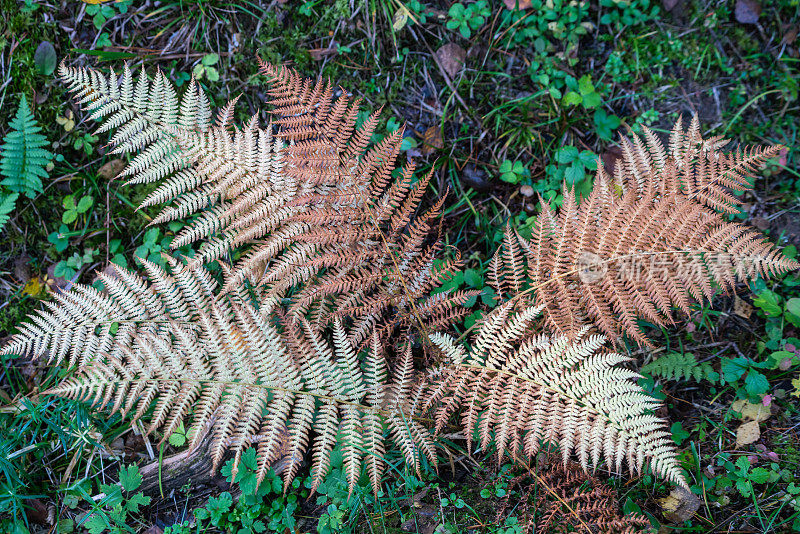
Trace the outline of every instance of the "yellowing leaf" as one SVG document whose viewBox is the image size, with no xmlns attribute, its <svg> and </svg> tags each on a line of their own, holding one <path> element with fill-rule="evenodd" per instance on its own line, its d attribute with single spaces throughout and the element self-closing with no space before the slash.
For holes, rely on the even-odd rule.
<svg viewBox="0 0 800 534">
<path fill-rule="evenodd" d="M 75 125 L 75 121 L 72 117 L 72 112 L 68 111 L 66 117 L 57 117 L 56 120 L 57 123 L 63 126 L 65 131 L 68 132 L 72 131 Z"/>
<path fill-rule="evenodd" d="M 396 32 L 402 29 L 407 24 L 409 17 L 409 13 L 405 6 L 401 6 L 396 12 L 393 19 L 393 30 Z"/>
<path fill-rule="evenodd" d="M 671 521 L 680 523 L 691 518 L 700 506 L 700 501 L 694 494 L 682 487 L 676 487 L 671 491 L 670 495 L 662 499 L 657 500 L 662 507 L 665 518 Z"/>
<path fill-rule="evenodd" d="M 742 414 L 743 419 L 759 422 L 766 421 L 771 415 L 769 406 L 765 406 L 761 403 L 751 403 L 743 399 L 741 399 L 734 402 L 731 407 L 733 410 Z"/>
<path fill-rule="evenodd" d="M 45 287 L 45 282 L 38 277 L 35 277 L 28 280 L 23 289 L 23 293 L 31 296 L 35 297 L 41 294 Z"/>
</svg>

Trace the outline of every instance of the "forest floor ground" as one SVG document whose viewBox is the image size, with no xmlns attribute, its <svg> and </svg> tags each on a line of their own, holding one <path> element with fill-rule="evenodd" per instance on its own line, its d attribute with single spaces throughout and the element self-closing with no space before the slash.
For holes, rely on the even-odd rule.
<svg viewBox="0 0 800 534">
<path fill-rule="evenodd" d="M 308 76 L 329 78 L 363 100 L 365 113 L 383 106 L 382 136 L 405 124 L 404 158 L 414 158 L 420 172 L 433 171 L 430 199 L 446 194 L 444 238 L 467 258 L 466 272 L 453 285 L 484 290 L 487 264 L 508 222 L 526 235 L 542 196 L 558 206 L 562 181 L 588 192 L 598 157 L 610 169 L 620 154 L 616 136 L 644 125 L 666 134 L 679 116 L 698 115 L 704 135 L 723 135 L 739 143 L 784 145 L 787 149 L 761 171 L 738 219 L 758 227 L 792 257 L 800 244 L 800 4 L 796 2 L 644 0 L 559 1 L 505 1 L 297 0 L 248 1 L 208 0 L 114 1 L 101 4 L 66 1 L 0 0 L 0 138 L 5 135 L 23 94 L 58 158 L 40 195 L 20 200 L 0 236 L 0 340 L 12 334 L 23 318 L 57 290 L 76 282 L 88 283 L 112 261 L 132 266 L 134 256 L 156 255 L 167 248 L 176 228 L 146 226 L 156 211 L 134 209 L 150 189 L 114 180 L 121 167 L 52 73 L 53 61 L 118 67 L 124 59 L 133 67 L 160 68 L 171 80 L 184 85 L 194 72 L 216 106 L 238 95 L 237 120 L 257 114 L 266 96 L 256 57 L 291 66 Z M 154 493 L 150 505 L 116 508 L 93 498 L 114 480 L 120 464 L 156 462 L 159 454 L 122 420 L 105 418 L 73 403 L 25 399 L 54 381 L 56 372 L 42 365 L 4 357 L 0 377 L 0 531 L 81 532 L 88 513 L 100 513 L 121 530 L 154 533 L 191 519 L 195 508 L 218 514 L 220 531 L 260 531 L 253 518 L 273 532 L 523 532 L 537 512 L 513 500 L 521 495 L 513 481 L 526 473 L 511 465 L 496 466 L 488 451 L 465 452 L 457 443 L 439 471 L 390 477 L 385 493 L 375 498 L 366 487 L 348 502 L 343 474 L 336 468 L 320 492 L 310 499 L 302 482 L 287 494 L 269 489 L 228 513 L 219 492 L 231 489 L 222 474 L 198 484 L 189 482 Z M 677 365 L 676 372 L 701 369 L 695 377 L 675 381 L 645 373 L 642 384 L 661 400 L 693 494 L 678 494 L 649 474 L 634 479 L 599 472 L 623 511 L 643 513 L 662 532 L 800 532 L 800 314 L 800 277 L 792 275 L 739 288 L 737 296 L 719 297 L 673 328 L 652 334 L 658 350 L 631 350 L 644 365 L 666 355 L 690 355 L 698 365 Z M 755 440 L 742 439 L 740 427 L 755 419 L 758 432 Z M 477 320 L 487 304 L 478 299 L 467 322 Z M 166 456 L 182 450 L 177 442 L 162 451 Z"/>
</svg>

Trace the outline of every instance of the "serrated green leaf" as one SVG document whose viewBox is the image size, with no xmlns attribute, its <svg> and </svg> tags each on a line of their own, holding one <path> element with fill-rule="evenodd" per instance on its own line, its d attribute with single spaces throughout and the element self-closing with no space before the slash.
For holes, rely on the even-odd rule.
<svg viewBox="0 0 800 534">
<path fill-rule="evenodd" d="M 757 484 L 761 484 L 765 483 L 769 480 L 770 476 L 770 471 L 762 467 L 758 467 L 750 471 L 748 475 L 750 481 Z"/>
<path fill-rule="evenodd" d="M 585 178 L 585 173 L 583 165 L 572 165 L 566 169 L 565 174 L 565 179 L 568 185 L 573 185 L 581 181 Z"/>
<path fill-rule="evenodd" d="M 88 196 L 83 196 L 78 203 L 76 208 L 77 208 L 78 213 L 84 213 L 89 210 L 92 205 L 94 201 L 92 197 Z"/>
<path fill-rule="evenodd" d="M 106 517 L 98 513 L 93 513 L 83 522 L 82 526 L 87 529 L 90 534 L 102 534 L 106 529 L 109 526 Z"/>
<path fill-rule="evenodd" d="M 125 491 L 130 492 L 135 490 L 142 484 L 142 477 L 137 466 L 134 464 L 122 467 L 119 474 L 120 482 Z"/>
<path fill-rule="evenodd" d="M 749 396 L 757 396 L 765 394 L 770 388 L 769 382 L 765 376 L 759 372 L 751 369 L 749 370 L 745 379 L 745 390 Z"/>
<path fill-rule="evenodd" d="M 150 496 L 145 496 L 141 493 L 136 493 L 131 495 L 125 503 L 125 508 L 129 511 L 135 513 L 139 513 L 139 506 L 146 506 L 150 504 L 151 500 Z"/>
<path fill-rule="evenodd" d="M 567 106 L 574 106 L 579 104 L 583 101 L 583 97 L 574 91 L 570 91 L 565 94 L 563 98 L 562 103 Z"/>
<path fill-rule="evenodd" d="M 567 146 L 559 149 L 555 152 L 556 161 L 561 164 L 565 164 L 570 163 L 577 159 L 579 155 L 579 151 L 576 147 L 572 146 Z"/>
<path fill-rule="evenodd" d="M 578 81 L 578 86 L 581 96 L 585 96 L 595 92 L 595 88 L 591 80 L 591 76 L 587 74 L 581 77 Z"/>
<path fill-rule="evenodd" d="M 781 315 L 783 311 L 782 307 L 780 305 L 780 296 L 769 290 L 765 290 L 760 292 L 753 302 L 755 306 L 763 310 L 766 315 L 770 317 L 776 317 Z"/>
<path fill-rule="evenodd" d="M 749 366 L 749 361 L 744 358 L 739 357 L 735 358 L 722 358 L 720 364 L 722 378 L 729 383 L 734 382 L 743 376 Z"/>
</svg>

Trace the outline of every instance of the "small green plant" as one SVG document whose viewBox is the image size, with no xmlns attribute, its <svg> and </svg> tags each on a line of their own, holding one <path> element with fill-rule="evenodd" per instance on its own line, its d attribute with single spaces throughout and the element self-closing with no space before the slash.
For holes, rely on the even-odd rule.
<svg viewBox="0 0 800 534">
<path fill-rule="evenodd" d="M 80 215 L 87 213 L 94 203 L 94 199 L 90 196 L 87 195 L 83 196 L 76 202 L 75 195 L 69 195 L 63 199 L 62 204 L 65 211 L 62 215 L 62 223 L 69 225 L 76 221 Z"/>
<path fill-rule="evenodd" d="M 96 249 L 91 248 L 87 248 L 82 255 L 76 252 L 70 257 L 65 260 L 61 260 L 55 265 L 54 274 L 57 277 L 61 277 L 67 280 L 72 280 L 80 269 L 81 270 L 84 266 L 89 265 L 94 262 L 98 252 Z"/>
<path fill-rule="evenodd" d="M 219 80 L 219 73 L 215 66 L 218 62 L 220 57 L 215 53 L 211 53 L 203 56 L 200 62 L 194 67 L 193 72 L 197 79 L 201 79 L 204 77 L 211 82 L 215 82 Z"/>
<path fill-rule="evenodd" d="M 577 148 L 573 146 L 565 146 L 555 151 L 555 160 L 560 165 L 556 166 L 551 165 L 547 167 L 546 171 L 548 175 L 552 176 L 559 182 L 564 179 L 568 185 L 576 185 L 584 181 L 587 176 L 587 171 L 595 171 L 597 168 L 597 155 L 590 151 L 586 150 L 581 151 Z"/>
<path fill-rule="evenodd" d="M 165 236 L 160 239 L 160 232 L 159 228 L 154 227 L 149 229 L 145 232 L 142 245 L 136 248 L 134 254 L 136 257 L 144 259 L 162 266 L 164 265 L 164 261 L 161 255 L 162 251 L 168 251 L 173 236 Z"/>
<path fill-rule="evenodd" d="M 594 120 L 595 130 L 599 138 L 605 141 L 610 141 L 612 138 L 613 132 L 620 126 L 621 122 L 620 118 L 613 114 L 609 115 L 606 111 L 601 108 L 595 109 Z"/>
<path fill-rule="evenodd" d="M 604 13 L 600 19 L 600 24 L 613 25 L 619 29 L 624 26 L 631 26 L 636 24 L 645 23 L 658 17 L 659 13 L 659 8 L 657 4 L 653 3 L 649 0 L 601 0 L 600 5 L 604 9 Z"/>
<path fill-rule="evenodd" d="M 77 133 L 75 139 L 73 143 L 73 148 L 76 150 L 82 150 L 88 155 L 92 155 L 94 151 L 94 144 L 98 141 L 99 137 L 92 135 L 88 133 Z"/>
<path fill-rule="evenodd" d="M 117 0 L 113 2 L 108 2 L 86 3 L 86 14 L 92 17 L 93 24 L 99 31 L 107 21 L 118 14 L 126 14 L 133 0 Z"/>
<path fill-rule="evenodd" d="M 519 184 L 522 180 L 530 177 L 530 172 L 521 161 L 517 161 L 513 162 L 509 160 L 504 160 L 499 169 L 501 180 L 512 184 Z"/>
<path fill-rule="evenodd" d="M 692 379 L 696 381 L 706 380 L 712 383 L 717 383 L 720 377 L 719 373 L 715 372 L 709 362 L 702 362 L 698 363 L 692 353 L 669 353 L 642 367 L 642 372 L 650 374 L 654 376 L 668 380 L 687 380 Z"/>
<path fill-rule="evenodd" d="M 105 496 L 96 505 L 90 496 L 87 500 L 95 507 L 77 523 L 91 534 L 121 534 L 130 532 L 131 528 L 127 524 L 129 514 L 135 514 L 140 512 L 140 506 L 147 506 L 150 502 L 151 498 L 140 493 L 133 493 L 141 486 L 142 477 L 136 465 L 122 466 L 119 473 L 120 485 L 112 485 L 100 484 L 99 489 Z"/>
<path fill-rule="evenodd" d="M 770 469 L 762 467 L 753 467 L 750 460 L 747 456 L 740 456 L 733 462 L 729 453 L 724 452 L 719 455 L 717 461 L 717 465 L 725 469 L 727 476 L 722 476 L 717 479 L 716 486 L 719 490 L 733 484 L 736 490 L 745 498 L 749 498 L 753 495 L 754 489 L 754 485 L 760 485 L 777 480 L 779 477 L 779 467 L 777 463 L 770 463 Z"/>
<path fill-rule="evenodd" d="M 593 83 L 590 75 L 586 74 L 577 80 L 571 76 L 565 77 L 565 83 L 568 90 L 563 98 L 562 103 L 567 106 L 575 106 L 579 104 L 586 109 L 593 109 L 598 107 L 602 102 L 602 98 Z"/>
<path fill-rule="evenodd" d="M 739 356 L 735 358 L 722 358 L 720 362 L 720 376 L 725 383 L 738 385 L 737 394 L 738 398 L 748 398 L 754 402 L 760 402 L 762 396 L 769 391 L 770 385 L 768 380 L 761 370 L 767 369 L 771 367 L 770 362 L 757 362 L 748 357 Z M 739 380 L 743 379 L 743 383 L 739 386 Z"/>
<path fill-rule="evenodd" d="M 446 24 L 447 29 L 452 30 L 458 30 L 461 35 L 466 39 L 470 38 L 473 31 L 479 30 L 486 22 L 487 18 L 491 15 L 491 11 L 486 0 L 479 0 L 466 6 L 460 3 L 453 4 L 448 11 L 449 19 Z"/>
</svg>

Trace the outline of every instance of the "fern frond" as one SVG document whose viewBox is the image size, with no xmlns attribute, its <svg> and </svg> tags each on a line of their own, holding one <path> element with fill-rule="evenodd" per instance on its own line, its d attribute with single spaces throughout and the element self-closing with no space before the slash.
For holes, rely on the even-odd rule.
<svg viewBox="0 0 800 534">
<path fill-rule="evenodd" d="M 10 213 L 14 210 L 16 201 L 19 195 L 18 193 L 0 193 L 0 229 L 1 231 L 10 218 Z"/>
<path fill-rule="evenodd" d="M 619 354 L 599 352 L 605 341 L 604 336 L 587 334 L 587 328 L 577 333 L 572 340 L 559 336 L 531 335 L 530 327 L 539 310 L 532 307 L 518 313 L 512 311 L 514 303 L 509 301 L 486 317 L 473 337 L 471 350 L 466 352 L 447 335 L 435 334 L 430 340 L 442 350 L 447 360 L 444 370 L 440 369 L 427 386 L 425 406 L 433 406 L 437 431 L 441 430 L 454 415 L 458 415 L 470 449 L 476 433 L 482 448 L 494 442 L 499 462 L 506 453 L 513 458 L 532 457 L 547 443 L 558 445 L 565 463 L 574 453 L 584 469 L 599 465 L 601 458 L 618 471 L 625 460 L 631 472 L 640 472 L 647 462 L 655 474 L 677 484 L 686 485 L 674 455 L 674 446 L 663 421 L 651 414 L 659 402 L 645 394 L 635 381 L 641 375 L 618 366 L 630 359 Z"/>
<path fill-rule="evenodd" d="M 618 160 L 614 172 L 614 181 L 621 191 L 636 190 L 639 195 L 668 198 L 672 195 L 680 195 L 712 209 L 727 213 L 738 213 L 741 200 L 732 193 L 752 189 L 748 177 L 768 160 L 778 155 L 782 146 L 738 148 L 734 151 L 726 153 L 719 151 L 730 142 L 717 136 L 706 140 L 701 137 L 699 120 L 695 114 L 688 129 L 684 130 L 680 116 L 671 133 L 668 148 L 664 146 L 658 137 L 647 127 L 643 127 L 644 140 L 636 134 L 632 134 L 632 141 L 621 135 L 622 158 Z"/>
<path fill-rule="evenodd" d="M 57 365 L 67 358 L 68 367 L 83 367 L 106 356 L 119 359 L 121 350 L 139 336 L 159 336 L 169 331 L 172 325 L 182 325 L 190 329 L 195 328 L 200 316 L 197 312 L 213 304 L 217 285 L 205 270 L 191 271 L 184 268 L 178 269 L 175 261 L 168 257 L 176 272 L 172 276 L 152 262 L 143 261 L 151 282 L 147 284 L 135 273 L 120 267 L 115 267 L 113 273 L 103 272 L 97 274 L 105 289 L 102 293 L 91 286 L 76 284 L 71 291 L 53 294 L 53 301 L 43 303 L 46 309 L 37 311 L 28 318 L 32 321 L 20 325 L 19 330 L 3 348 L 0 355 L 28 355 L 36 358 L 47 357 L 48 361 Z"/>
<path fill-rule="evenodd" d="M 22 95 L 16 115 L 9 123 L 10 132 L 3 138 L 3 144 L 0 148 L 0 176 L 5 177 L 0 184 L 15 193 L 20 193 L 32 198 L 43 191 L 42 179 L 48 176 L 46 168 L 53 158 L 53 154 L 45 148 L 48 144 L 45 136 L 40 133 L 41 129 L 37 124 L 24 95 Z"/>
<path fill-rule="evenodd" d="M 432 232 L 443 198 L 426 213 L 415 217 L 430 175 L 412 185 L 413 164 L 404 167 L 398 180 L 392 178 L 402 141 L 401 130 L 374 145 L 369 144 L 378 122 L 377 112 L 359 128 L 355 128 L 359 102 L 346 95 L 334 99 L 330 85 L 303 80 L 295 71 L 262 65 L 262 71 L 273 79 L 270 91 L 273 120 L 267 129 L 260 128 L 255 117 L 244 127 L 230 127 L 233 101 L 221 111 L 216 126 L 209 125 L 209 102 L 193 81 L 181 99 L 160 71 L 151 81 L 143 71 L 136 82 L 127 65 L 119 79 L 113 72 L 107 77 L 95 70 L 61 67 L 60 74 L 94 118 L 106 117 L 100 131 L 116 130 L 110 141 L 117 152 L 138 152 L 123 173 L 132 182 L 161 182 L 140 207 L 168 203 L 153 224 L 195 216 L 172 242 L 172 247 L 204 242 L 191 266 L 196 267 L 238 250 L 244 253 L 226 280 L 226 290 L 248 282 L 266 286 L 275 298 L 297 293 L 293 311 L 336 306 L 349 299 L 348 284 L 357 279 L 361 297 L 343 308 L 371 327 L 396 311 L 421 321 L 423 313 L 450 315 L 460 301 L 454 297 L 437 308 L 430 303 L 417 305 L 432 277 L 429 263 L 417 261 L 430 251 L 422 247 Z M 360 279 L 366 261 L 378 269 Z M 354 339 L 364 342 L 364 330 L 358 329 Z"/>
<path fill-rule="evenodd" d="M 618 195 L 613 192 L 600 166 L 592 193 L 578 205 L 573 190 L 564 186 L 564 203 L 558 215 L 545 203 L 533 226 L 531 240 L 517 237 L 525 256 L 531 293 L 536 303 L 543 306 L 546 322 L 556 331 L 568 336 L 591 322 L 615 342 L 624 334 L 643 344 L 648 343 L 638 323 L 640 317 L 660 327 L 673 322 L 673 306 L 688 314 L 691 300 L 710 300 L 717 290 L 730 291 L 737 282 L 778 275 L 799 268 L 800 264 L 785 257 L 759 233 L 743 225 L 727 221 L 723 216 L 687 195 L 673 191 L 667 195 L 650 187 L 629 189 Z"/>
<path fill-rule="evenodd" d="M 668 380 L 687 380 L 692 379 L 696 381 L 706 380 L 712 383 L 717 383 L 720 377 L 719 373 L 715 372 L 709 362 L 697 362 L 694 355 L 690 353 L 669 353 L 661 357 L 642 367 L 642 372 L 650 374 L 654 376 Z"/>
<path fill-rule="evenodd" d="M 531 490 L 536 489 L 534 509 L 541 515 L 535 523 L 535 533 L 551 533 L 574 532 L 586 534 L 634 534 L 643 532 L 650 528 L 650 522 L 645 516 L 636 514 L 624 515 L 620 514 L 617 494 L 612 487 L 593 476 L 587 475 L 577 464 L 565 464 L 552 462 L 533 479 L 527 476 L 519 477 L 509 485 L 509 490 L 514 486 L 520 487 L 526 500 L 530 497 Z M 526 488 L 521 486 L 522 481 L 528 481 L 532 484 Z"/>
<path fill-rule="evenodd" d="M 147 284 L 131 273 L 117 267 L 117 276 L 107 275 L 102 279 L 110 294 L 106 296 L 84 285 L 59 296 L 51 314 L 42 312 L 2 351 L 7 354 L 30 350 L 37 356 L 49 354 L 51 359 L 60 359 L 70 354 L 78 372 L 47 392 L 51 394 L 88 402 L 139 420 L 152 411 L 146 432 L 158 432 L 164 441 L 189 417 L 190 448 L 196 448 L 210 425 L 212 442 L 209 450 L 216 468 L 228 452 L 235 454 L 234 471 L 245 448 L 257 445 L 259 482 L 285 447 L 297 461 L 312 441 L 316 487 L 326 472 L 334 444 L 343 444 L 350 489 L 354 488 L 365 461 L 376 489 L 384 469 L 383 452 L 388 441 L 402 449 L 408 466 L 419 466 L 418 456 L 423 453 L 435 465 L 436 454 L 427 430 L 417 421 L 408 398 L 412 379 L 410 353 L 392 373 L 388 373 L 381 345 L 374 342 L 368 358 L 362 363 L 349 343 L 343 327 L 336 321 L 332 345 L 311 328 L 283 333 L 273 319 L 273 301 L 263 301 L 258 309 L 238 293 L 215 295 L 216 286 L 204 269 L 191 270 L 171 260 L 172 275 L 144 260 L 151 282 Z M 298 469 L 293 464 L 285 474 L 287 486 Z"/>
</svg>

